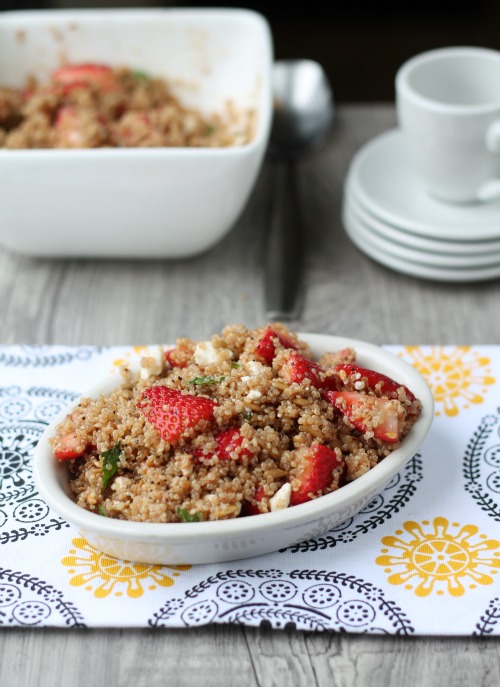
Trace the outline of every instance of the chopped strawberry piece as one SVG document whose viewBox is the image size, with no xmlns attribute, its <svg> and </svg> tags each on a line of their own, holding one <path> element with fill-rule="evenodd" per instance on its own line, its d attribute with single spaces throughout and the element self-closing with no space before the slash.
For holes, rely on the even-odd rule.
<svg viewBox="0 0 500 687">
<path fill-rule="evenodd" d="M 377 371 L 358 366 L 351 364 L 341 364 L 334 367 L 337 372 L 344 371 L 348 376 L 355 375 L 359 375 L 359 379 L 366 378 L 368 385 L 368 389 L 375 392 L 380 391 L 380 393 L 392 398 L 398 398 L 398 389 L 404 388 L 407 397 L 411 402 L 415 401 L 415 396 L 408 388 L 389 377 Z"/>
<path fill-rule="evenodd" d="M 277 332 L 271 328 L 267 328 L 257 345 L 254 353 L 265 362 L 270 365 L 274 358 L 276 350 L 275 342 L 276 338 L 284 348 L 293 349 L 297 350 L 298 346 L 294 342 L 284 335 Z"/>
<path fill-rule="evenodd" d="M 253 501 L 246 501 L 242 504 L 242 508 L 241 515 L 244 516 L 258 515 L 263 512 L 260 508 L 260 503 L 265 497 L 264 487 L 261 484 L 256 490 Z"/>
<path fill-rule="evenodd" d="M 297 353 L 292 353 L 288 361 L 279 372 L 290 384 L 295 382 L 300 384 L 305 378 L 309 379 L 312 385 L 319 389 L 323 388 L 325 385 L 323 368 L 318 364 L 308 359 Z"/>
<path fill-rule="evenodd" d="M 334 483 L 336 469 L 340 472 L 339 479 L 343 477 L 345 469 L 345 462 L 338 457 L 336 453 L 327 446 L 315 442 L 309 448 L 297 450 L 297 454 L 300 458 L 298 466 L 294 470 L 294 475 L 300 482 L 300 486 L 292 491 L 290 505 L 294 506 L 311 500 L 317 496 L 322 496 Z"/>
<path fill-rule="evenodd" d="M 178 339 L 175 347 L 169 349 L 165 352 L 165 356 L 168 363 L 173 367 L 185 368 L 192 361 L 195 348 L 195 344 L 187 339 Z"/>
<path fill-rule="evenodd" d="M 282 368 L 280 373 L 290 384 L 294 382 L 300 383 L 306 378 L 310 380 L 312 386 L 318 389 L 329 389 L 336 390 L 338 387 L 338 377 L 336 373 L 328 372 L 317 363 L 308 359 L 297 353 L 292 353 L 289 360 Z"/>
<path fill-rule="evenodd" d="M 177 351 L 174 347 L 174 349 L 170 349 L 165 352 L 165 357 L 168 363 L 173 367 L 185 368 L 187 365 L 186 361 L 177 357 Z"/>
<path fill-rule="evenodd" d="M 148 388 L 143 393 L 142 398 L 138 405 L 147 419 L 157 430 L 161 435 L 163 439 L 171 443 L 176 442 L 187 430 L 194 428 L 202 422 L 210 420 L 216 403 L 210 399 L 200 396 L 185 394 L 162 385 L 157 385 Z"/>
<path fill-rule="evenodd" d="M 205 453 L 199 448 L 193 449 L 193 455 L 199 459 L 208 458 L 212 458 L 215 454 L 222 460 L 228 460 L 233 459 L 233 454 L 241 445 L 243 441 L 243 436 L 238 428 L 231 428 L 223 430 L 213 435 L 218 447 L 213 452 Z M 238 452 L 238 457 L 251 456 L 251 451 L 245 447 Z"/>
<path fill-rule="evenodd" d="M 23 103 L 29 101 L 33 94 L 33 89 L 29 88 L 25 88 L 27 89 L 23 89 L 20 93 L 20 97 Z"/>
<path fill-rule="evenodd" d="M 107 134 L 107 121 L 102 115 L 79 111 L 76 107 L 69 105 L 65 105 L 59 109 L 57 116 L 54 123 L 55 141 L 55 147 L 61 148 L 87 148 L 96 147 L 102 143 L 106 138 Z"/>
<path fill-rule="evenodd" d="M 61 108 L 58 113 L 54 124 L 55 132 L 57 141 L 66 147 L 72 147 L 74 148 L 83 146 L 84 142 L 84 138 L 77 108 L 68 105 Z"/>
<path fill-rule="evenodd" d="M 65 86 L 80 85 L 94 85 L 105 91 L 115 90 L 117 84 L 114 73 L 112 68 L 108 66 L 88 63 L 84 64 L 68 65 L 55 70 L 52 74 L 52 80 Z"/>
<path fill-rule="evenodd" d="M 85 451 L 86 445 L 76 433 L 71 432 L 62 436 L 54 447 L 54 456 L 60 460 L 70 460 L 81 456 Z"/>
<path fill-rule="evenodd" d="M 127 147 L 152 146 L 158 145 L 161 136 L 161 132 L 148 114 L 140 111 L 131 111 L 124 114 L 118 123 L 114 132 L 116 141 L 120 146 Z"/>
<path fill-rule="evenodd" d="M 376 438 L 389 443 L 395 443 L 400 440 L 402 430 L 400 422 L 401 416 L 398 409 L 404 412 L 403 406 L 398 401 L 381 398 L 357 392 L 328 390 L 324 393 L 330 401 L 346 418 L 350 423 L 363 433 L 371 429 Z"/>
</svg>

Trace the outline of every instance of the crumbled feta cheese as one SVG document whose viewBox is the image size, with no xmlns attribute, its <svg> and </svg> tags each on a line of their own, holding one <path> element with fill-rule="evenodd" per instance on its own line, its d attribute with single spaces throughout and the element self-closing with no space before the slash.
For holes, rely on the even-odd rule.
<svg viewBox="0 0 500 687">
<path fill-rule="evenodd" d="M 147 380 L 152 376 L 157 376 L 163 371 L 165 364 L 165 355 L 163 347 L 159 347 L 155 352 L 150 355 L 142 357 L 140 365 L 140 375 L 142 380 Z"/>
<path fill-rule="evenodd" d="M 233 355 L 231 350 L 223 348 L 216 348 L 211 341 L 204 341 L 197 344 L 194 353 L 194 359 L 197 364 L 203 367 L 212 364 L 219 364 L 232 358 Z"/>
<path fill-rule="evenodd" d="M 111 489 L 115 491 L 119 491 L 124 490 L 131 484 L 131 480 L 130 479 L 123 476 L 119 476 L 117 477 L 116 477 L 111 485 Z"/>
<path fill-rule="evenodd" d="M 204 366 L 215 363 L 217 360 L 217 353 L 215 348 L 210 341 L 205 341 L 197 344 L 194 353 L 194 359 L 196 364 Z"/>
<path fill-rule="evenodd" d="M 259 390 L 255 389 L 253 389 L 247 394 L 246 399 L 249 401 L 256 401 L 261 399 L 262 398 L 262 394 Z"/>
<path fill-rule="evenodd" d="M 259 375 L 267 368 L 263 365 L 257 361 L 252 360 L 246 363 L 246 368 L 250 374 L 241 377 L 242 382 L 250 382 L 254 377 Z"/>
<path fill-rule="evenodd" d="M 260 362 L 253 360 L 252 360 L 247 363 L 247 366 L 251 374 L 255 376 L 260 374 L 265 370 L 265 366 L 260 363 Z"/>
<path fill-rule="evenodd" d="M 290 502 L 292 489 L 290 483 L 286 483 L 269 499 L 270 508 L 271 512 L 273 512 L 284 509 L 288 507 Z"/>
</svg>

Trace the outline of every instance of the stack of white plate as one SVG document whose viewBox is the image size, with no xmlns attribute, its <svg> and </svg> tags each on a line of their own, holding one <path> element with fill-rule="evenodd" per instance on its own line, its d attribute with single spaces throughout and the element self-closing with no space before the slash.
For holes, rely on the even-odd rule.
<svg viewBox="0 0 500 687">
<path fill-rule="evenodd" d="M 500 277 L 500 201 L 470 205 L 450 205 L 432 198 L 421 185 L 409 162 L 402 134 L 399 130 L 391 130 L 370 141 L 353 158 L 345 183 L 343 210 L 343 221 L 347 233 L 355 245 L 367 255 L 387 267 L 413 276 L 449 282 L 472 282 Z"/>
</svg>

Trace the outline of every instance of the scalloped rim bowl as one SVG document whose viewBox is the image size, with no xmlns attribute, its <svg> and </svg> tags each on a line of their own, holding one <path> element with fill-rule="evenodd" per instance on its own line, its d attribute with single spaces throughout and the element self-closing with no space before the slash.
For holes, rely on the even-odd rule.
<svg viewBox="0 0 500 687">
<path fill-rule="evenodd" d="M 35 452 L 33 467 L 35 483 L 41 496 L 54 511 L 80 530 L 81 535 L 98 549 L 112 556 L 136 562 L 166 564 L 190 564 L 213 563 L 246 558 L 271 552 L 294 544 L 325 532 L 359 512 L 404 466 L 418 450 L 430 428 L 434 413 L 434 403 L 431 391 L 420 373 L 408 363 L 375 345 L 349 338 L 324 335 L 299 333 L 299 337 L 309 343 L 315 356 L 346 347 L 354 348 L 360 365 L 378 370 L 405 385 L 421 400 L 423 407 L 422 414 L 398 448 L 363 476 L 334 492 L 304 504 L 276 512 L 229 520 L 194 523 L 178 523 L 164 524 L 124 521 L 103 517 L 85 510 L 74 502 L 70 495 L 67 470 L 64 465 L 55 459 L 49 441 L 57 424 L 69 413 L 69 407 L 51 423 L 40 439 Z M 101 393 L 108 393 L 121 382 L 118 375 L 110 376 L 83 396 L 97 397 Z"/>
</svg>

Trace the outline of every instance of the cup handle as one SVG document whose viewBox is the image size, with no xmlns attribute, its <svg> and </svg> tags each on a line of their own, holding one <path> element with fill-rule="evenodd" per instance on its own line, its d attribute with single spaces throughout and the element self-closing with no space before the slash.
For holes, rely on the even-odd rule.
<svg viewBox="0 0 500 687">
<path fill-rule="evenodd" d="M 489 202 L 494 201 L 500 198 L 500 180 L 492 180 L 483 184 L 478 191 L 476 195 L 476 200 L 479 202 Z"/>
<path fill-rule="evenodd" d="M 487 202 L 495 200 L 500 197 L 500 179 L 493 179 L 483 184 L 477 193 L 477 200 L 481 202 Z M 485 139 L 486 146 L 491 153 L 500 153 L 500 120 L 496 120 L 491 123 L 486 132 Z"/>
<path fill-rule="evenodd" d="M 496 120 L 491 123 L 486 132 L 486 145 L 488 150 L 494 153 L 500 153 L 500 120 Z"/>
</svg>

